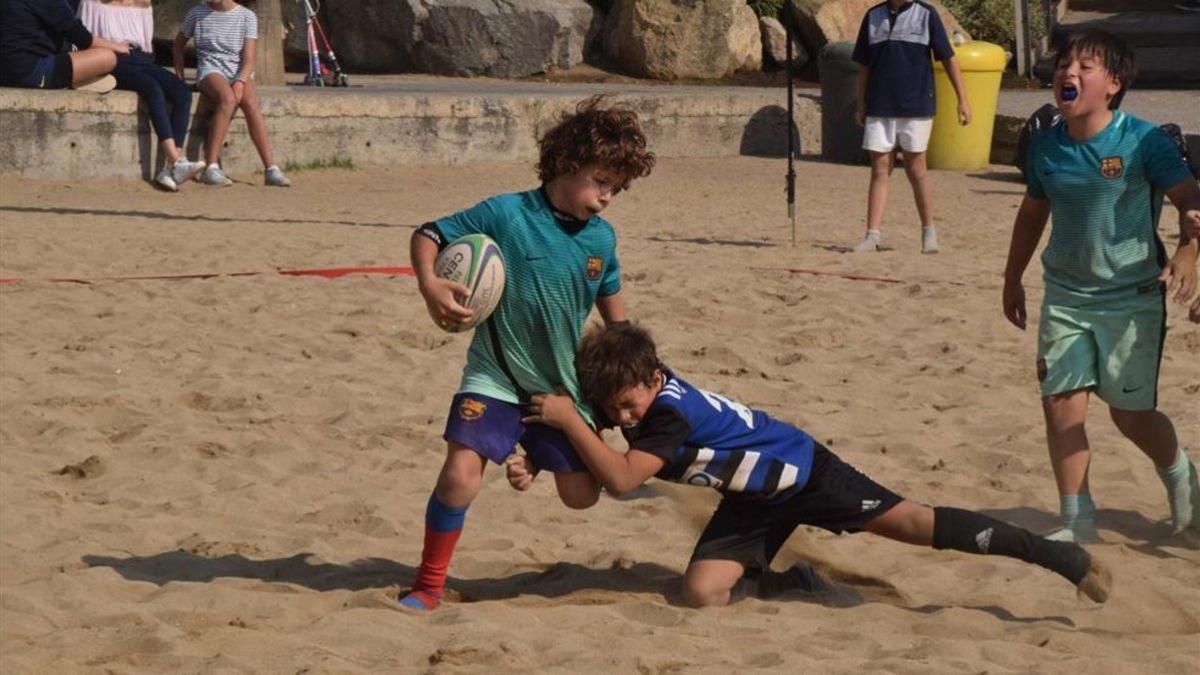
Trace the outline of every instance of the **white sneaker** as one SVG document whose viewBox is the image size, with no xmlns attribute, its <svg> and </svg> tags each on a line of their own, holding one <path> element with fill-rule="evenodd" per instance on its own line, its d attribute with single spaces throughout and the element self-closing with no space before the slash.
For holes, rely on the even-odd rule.
<svg viewBox="0 0 1200 675">
<path fill-rule="evenodd" d="M 156 185 L 168 191 L 174 192 L 178 192 L 178 185 L 174 179 L 170 168 L 164 167 L 155 177 L 154 182 Z"/>
<path fill-rule="evenodd" d="M 1098 535 L 1094 525 L 1077 525 L 1074 528 L 1064 527 L 1044 535 L 1043 538 L 1050 541 L 1062 542 L 1079 544 L 1088 543 L 1095 543 L 1099 541 Z"/>
<path fill-rule="evenodd" d="M 200 174 L 199 181 L 204 184 L 225 187 L 232 185 L 233 181 L 228 178 L 223 172 L 219 165 L 215 163 L 207 166 L 205 170 Z"/>
<path fill-rule="evenodd" d="M 265 170 L 264 180 L 264 184 L 268 186 L 287 187 L 291 187 L 291 182 L 277 165 L 272 165 Z"/>
<path fill-rule="evenodd" d="M 101 94 L 105 94 L 113 90 L 116 86 L 116 79 L 111 75 L 104 75 L 74 87 L 73 88 L 79 91 L 86 91 Z"/>
<path fill-rule="evenodd" d="M 922 228 L 922 253 L 929 254 L 939 252 L 939 247 L 936 231 L 933 226 Z"/>
<path fill-rule="evenodd" d="M 181 185 L 194 177 L 205 169 L 206 165 L 204 161 L 191 162 L 182 157 L 175 162 L 171 170 L 172 176 L 177 186 Z"/>
<path fill-rule="evenodd" d="M 879 230 L 868 230 L 866 235 L 862 241 L 854 248 L 854 252 L 858 253 L 867 252 L 875 252 L 880 250 L 882 242 L 882 236 Z"/>
</svg>

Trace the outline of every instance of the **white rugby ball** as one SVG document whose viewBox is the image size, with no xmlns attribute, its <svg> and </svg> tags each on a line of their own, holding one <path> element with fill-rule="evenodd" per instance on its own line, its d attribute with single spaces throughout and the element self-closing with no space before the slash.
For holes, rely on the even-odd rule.
<svg viewBox="0 0 1200 675">
<path fill-rule="evenodd" d="M 500 249 L 494 240 L 484 234 L 469 234 L 455 240 L 438 254 L 435 264 L 435 272 L 438 276 L 463 284 L 468 288 L 469 294 L 466 298 L 457 298 L 461 304 L 475 313 L 470 320 L 442 328 L 450 332 L 460 332 L 474 327 L 488 318 L 498 305 L 505 286 L 505 268 Z"/>
</svg>

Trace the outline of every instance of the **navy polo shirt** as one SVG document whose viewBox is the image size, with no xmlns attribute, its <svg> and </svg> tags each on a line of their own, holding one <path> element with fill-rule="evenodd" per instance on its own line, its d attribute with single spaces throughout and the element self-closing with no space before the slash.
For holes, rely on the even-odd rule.
<svg viewBox="0 0 1200 675">
<path fill-rule="evenodd" d="M 866 96 L 866 115 L 878 117 L 932 117 L 935 112 L 934 86 L 931 54 L 939 60 L 946 60 L 954 55 L 944 27 L 935 9 L 917 0 L 906 4 L 895 12 L 886 1 L 872 7 L 863 18 L 852 59 L 869 69 Z"/>
</svg>

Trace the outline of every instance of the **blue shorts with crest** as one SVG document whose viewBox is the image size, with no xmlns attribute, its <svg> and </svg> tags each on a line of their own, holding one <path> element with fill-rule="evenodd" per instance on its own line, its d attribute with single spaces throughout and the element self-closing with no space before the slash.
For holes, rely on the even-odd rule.
<svg viewBox="0 0 1200 675">
<path fill-rule="evenodd" d="M 587 470 L 567 438 L 560 430 L 543 424 L 526 424 L 521 421 L 524 411 L 523 406 L 475 393 L 459 393 L 453 398 L 443 438 L 463 445 L 498 464 L 502 464 L 519 443 L 532 463 L 538 468 L 556 473 L 565 473 Z"/>
</svg>

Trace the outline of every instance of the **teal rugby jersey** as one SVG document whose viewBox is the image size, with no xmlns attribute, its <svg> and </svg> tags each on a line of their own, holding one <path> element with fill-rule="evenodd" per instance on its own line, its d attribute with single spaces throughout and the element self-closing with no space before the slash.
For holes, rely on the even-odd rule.
<svg viewBox="0 0 1200 675">
<path fill-rule="evenodd" d="M 598 296 L 612 296 L 620 291 L 620 272 L 613 226 L 597 215 L 583 223 L 558 220 L 541 189 L 492 197 L 471 208 L 434 222 L 447 243 L 472 232 L 492 236 L 501 250 L 506 269 L 506 285 L 500 303 L 490 318 L 476 329 L 468 354 L 460 391 L 476 393 L 517 404 L 526 395 L 564 389 L 577 401 L 581 400 L 573 359 L 587 318 Z M 590 422 L 591 411 L 580 405 L 580 413 Z"/>
<path fill-rule="evenodd" d="M 1181 155 L 1168 136 L 1156 125 L 1115 110 L 1110 124 L 1093 138 L 1079 143 L 1069 137 L 1064 120 L 1036 135 L 1029 146 L 1028 193 L 1033 198 L 1050 200 L 1052 219 L 1050 238 L 1042 256 L 1047 303 L 1072 306 L 1131 296 L 1158 288 L 1156 279 L 1168 259 L 1156 230 L 1165 191 L 1191 176 Z"/>
</svg>

